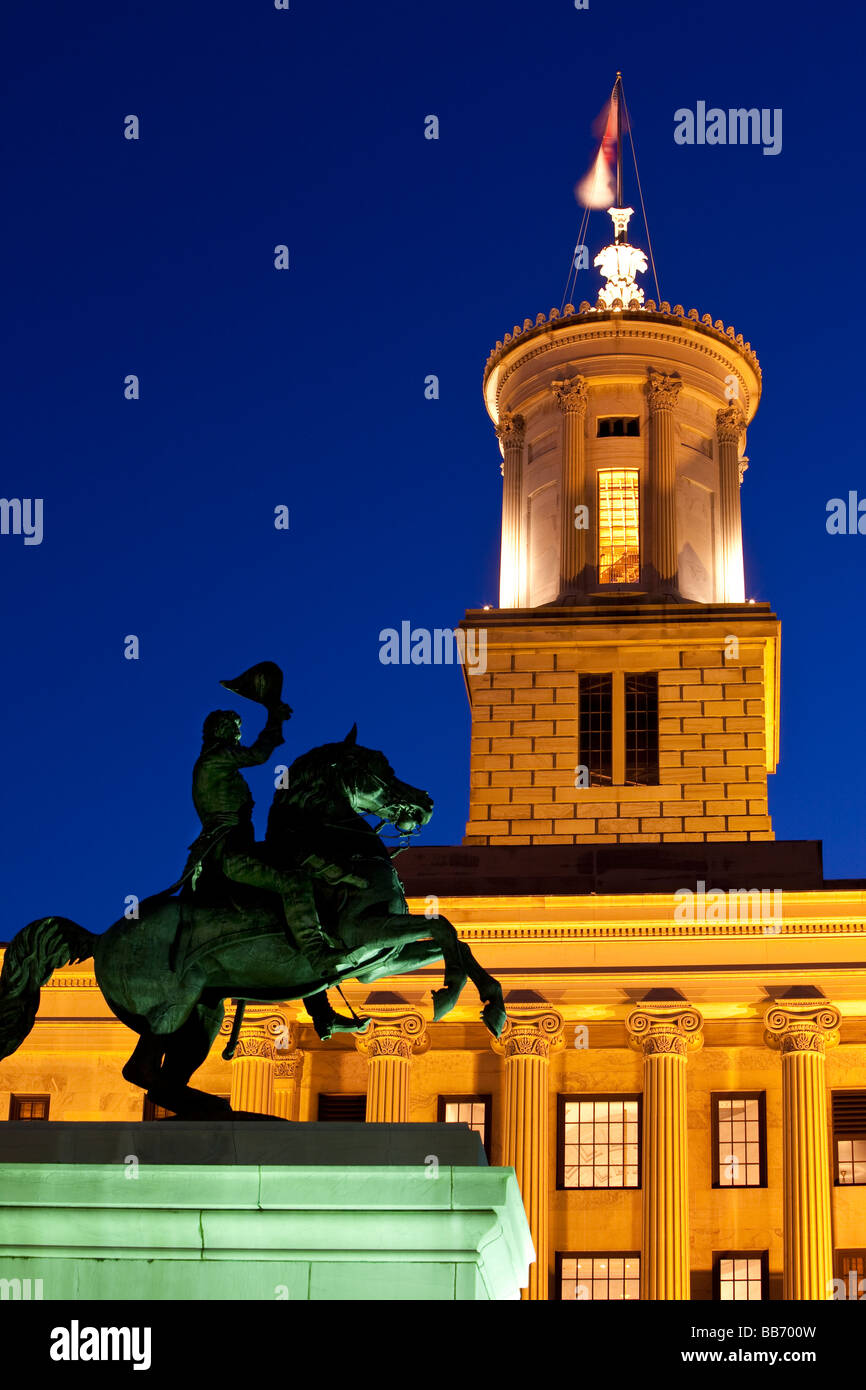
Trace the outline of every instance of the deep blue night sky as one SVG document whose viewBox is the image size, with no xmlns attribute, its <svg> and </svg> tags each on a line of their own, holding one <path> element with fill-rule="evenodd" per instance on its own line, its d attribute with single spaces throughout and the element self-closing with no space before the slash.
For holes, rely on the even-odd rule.
<svg viewBox="0 0 866 1390">
<path fill-rule="evenodd" d="M 777 838 L 823 838 L 828 876 L 866 876 L 861 800 L 864 537 L 826 534 L 826 500 L 866 486 L 862 461 L 859 244 L 862 233 L 862 12 L 798 11 L 787 4 L 705 6 L 601 0 L 578 12 L 570 0 L 445 0 L 422 6 L 293 0 L 285 13 L 268 0 L 18 4 L 4 15 L 3 299 L 10 347 L 4 369 L 2 496 L 44 498 L 44 543 L 0 535 L 3 755 L 1 940 L 38 915 L 60 912 L 98 931 L 122 913 L 125 894 L 147 895 L 173 880 L 198 829 L 188 790 L 204 714 L 234 701 L 216 683 L 267 656 L 285 666 L 292 719 L 284 759 L 359 725 L 360 741 L 385 750 L 400 775 L 429 790 L 438 804 L 426 841 L 459 843 L 468 807 L 468 706 L 459 669 L 380 665 L 378 631 L 389 626 L 453 627 L 466 608 L 497 601 L 500 453 L 481 400 L 480 377 L 489 349 L 513 324 L 559 304 L 580 218 L 572 190 L 593 155 L 592 123 L 622 67 L 663 297 L 734 324 L 759 352 L 765 395 L 747 443 L 751 465 L 743 489 L 747 596 L 770 601 L 783 623 L 782 763 L 769 789 Z M 674 144 L 674 110 L 697 104 L 783 108 L 783 152 Z M 261 828 L 273 779 L 267 768 L 252 778 Z M 591 255 L 608 238 L 605 214 L 590 219 Z M 141 377 L 141 400 L 123 400 L 126 374 Z M 141 140 L 123 139 L 125 115 L 140 116 Z M 274 270 L 275 244 L 289 244 L 291 269 Z M 595 299 L 598 272 L 588 272 L 575 296 Z M 438 373 L 442 398 L 425 401 L 424 378 Z M 124 660 L 125 635 L 140 636 L 140 660 Z M 243 701 L 247 739 L 258 731 L 258 711 Z M 288 533 L 272 526 L 277 504 L 291 508 Z M 426 115 L 439 115 L 440 140 L 424 140 Z"/>
</svg>

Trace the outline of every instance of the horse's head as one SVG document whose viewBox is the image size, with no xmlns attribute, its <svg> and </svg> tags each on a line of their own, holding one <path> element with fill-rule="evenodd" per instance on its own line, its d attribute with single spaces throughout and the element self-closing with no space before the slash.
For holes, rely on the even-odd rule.
<svg viewBox="0 0 866 1390">
<path fill-rule="evenodd" d="M 357 744 L 357 725 L 341 742 L 322 746 L 300 756 L 290 767 L 288 789 L 276 792 L 273 808 L 286 803 L 299 807 L 327 807 L 333 812 L 348 803 L 357 814 L 376 814 L 403 834 L 426 824 L 432 815 L 433 802 L 428 793 L 398 779 L 384 754 Z"/>
</svg>

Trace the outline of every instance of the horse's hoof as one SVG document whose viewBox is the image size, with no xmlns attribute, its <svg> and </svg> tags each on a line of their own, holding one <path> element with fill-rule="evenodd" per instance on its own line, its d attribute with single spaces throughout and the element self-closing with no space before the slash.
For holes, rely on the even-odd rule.
<svg viewBox="0 0 866 1390">
<path fill-rule="evenodd" d="M 505 1026 L 507 1019 L 505 1007 L 497 1002 L 489 1001 L 482 1010 L 482 1021 L 495 1038 L 499 1038 Z"/>
<path fill-rule="evenodd" d="M 457 1001 L 454 991 L 446 987 L 432 992 L 432 998 L 434 1009 L 433 1015 L 434 1021 L 438 1022 L 453 1009 Z"/>
<path fill-rule="evenodd" d="M 368 1017 L 359 1016 L 358 1025 L 352 1030 L 356 1033 L 366 1033 L 372 1025 L 372 1019 Z"/>
</svg>

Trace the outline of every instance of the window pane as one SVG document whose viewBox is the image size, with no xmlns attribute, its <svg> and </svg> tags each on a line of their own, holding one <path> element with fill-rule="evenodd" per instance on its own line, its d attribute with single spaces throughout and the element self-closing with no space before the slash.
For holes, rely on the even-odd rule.
<svg viewBox="0 0 866 1390">
<path fill-rule="evenodd" d="M 631 785 L 657 785 L 659 780 L 658 743 L 658 673 L 625 674 L 625 783 Z"/>
<path fill-rule="evenodd" d="M 638 583 L 640 578 L 639 520 L 639 470 L 605 470 L 598 473 L 599 556 L 599 583 Z"/>
<path fill-rule="evenodd" d="M 612 677 L 608 674 L 581 674 L 579 678 L 579 763 L 588 769 L 590 785 L 610 785 L 612 781 Z"/>
</svg>

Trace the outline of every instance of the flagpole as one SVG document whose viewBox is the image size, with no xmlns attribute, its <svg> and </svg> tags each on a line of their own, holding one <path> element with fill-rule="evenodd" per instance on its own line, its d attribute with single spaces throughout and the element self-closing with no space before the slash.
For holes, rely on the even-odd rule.
<svg viewBox="0 0 866 1390">
<path fill-rule="evenodd" d="M 615 85 L 614 92 L 616 103 L 616 125 L 617 137 L 616 141 L 617 157 L 616 186 L 616 208 L 623 208 L 622 165 L 622 128 L 621 105 L 621 74 L 618 70 Z M 617 240 L 624 241 L 625 235 L 624 231 L 618 236 Z"/>
</svg>

